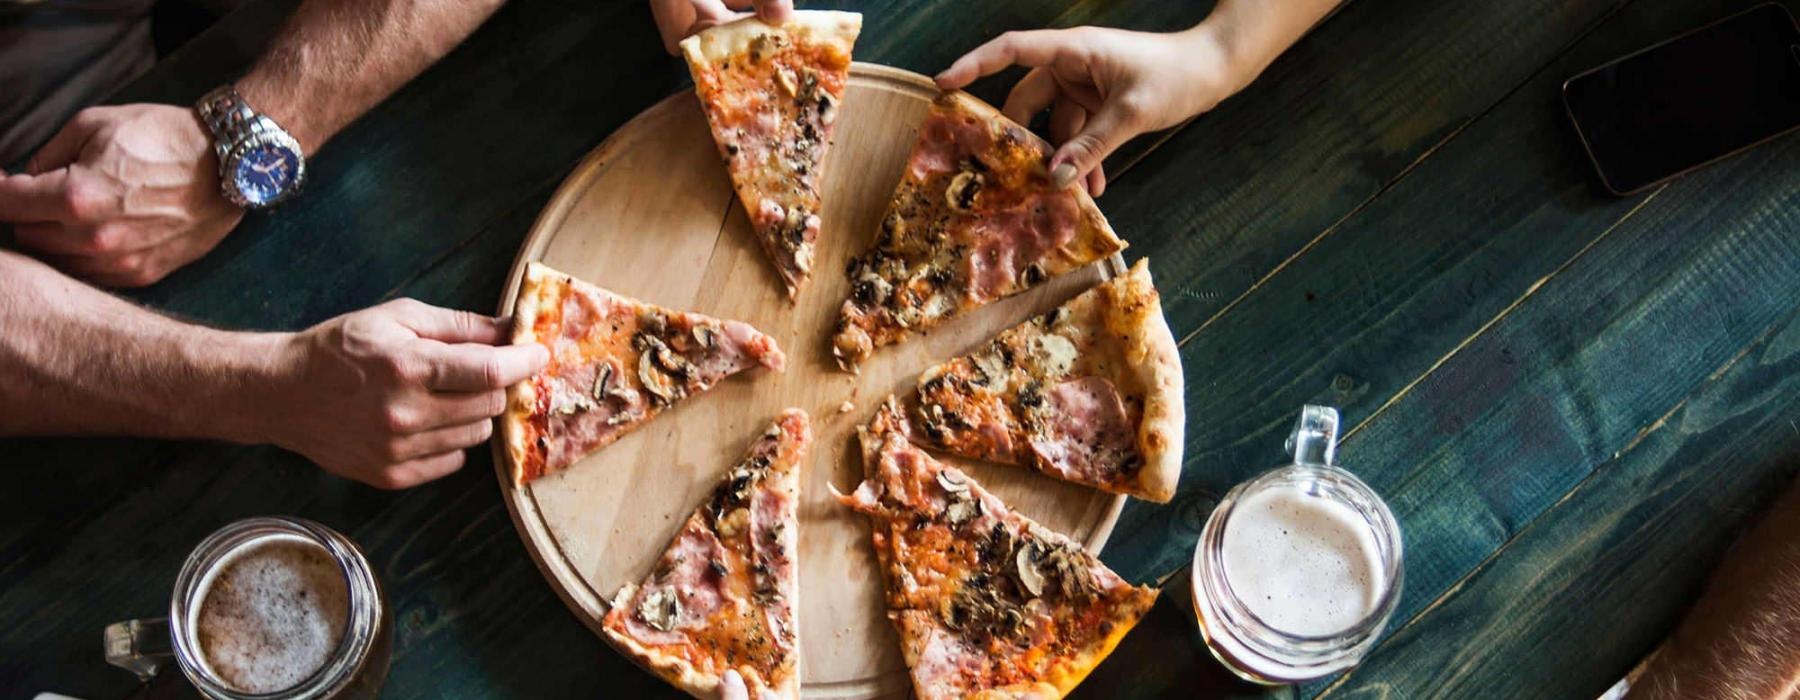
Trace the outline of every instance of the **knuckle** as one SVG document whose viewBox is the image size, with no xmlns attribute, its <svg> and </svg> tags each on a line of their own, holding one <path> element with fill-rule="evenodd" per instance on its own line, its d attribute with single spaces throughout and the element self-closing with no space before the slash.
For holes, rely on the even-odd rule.
<svg viewBox="0 0 1800 700">
<path fill-rule="evenodd" d="M 397 405 L 389 404 L 382 409 L 380 416 L 382 428 L 389 434 L 399 434 L 410 433 L 417 425 L 418 419 L 413 411 Z M 398 440 L 387 440 L 383 445 L 392 446 Z"/>
<path fill-rule="evenodd" d="M 490 389 L 500 389 L 506 386 L 503 366 L 498 356 L 490 352 L 482 362 L 481 369 L 484 387 Z"/>
<path fill-rule="evenodd" d="M 394 465 L 388 465 L 379 470 L 366 481 L 369 485 L 378 489 L 391 491 L 405 488 L 407 484 Z"/>
<path fill-rule="evenodd" d="M 497 416 L 505 411 L 507 403 L 507 396 L 505 391 L 496 391 L 488 392 L 485 396 L 485 402 L 482 406 L 483 413 L 489 417 Z"/>
</svg>

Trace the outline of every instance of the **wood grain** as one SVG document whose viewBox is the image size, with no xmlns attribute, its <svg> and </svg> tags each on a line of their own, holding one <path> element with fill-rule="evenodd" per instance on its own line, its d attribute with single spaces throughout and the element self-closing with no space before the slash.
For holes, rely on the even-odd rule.
<svg viewBox="0 0 1800 700">
<path fill-rule="evenodd" d="M 582 162 L 552 198 L 521 248 L 513 273 L 516 281 L 531 260 L 654 304 L 748 322 L 774 337 L 789 354 L 786 372 L 742 374 L 674 407 L 642 428 L 564 471 L 515 489 L 509 467 L 495 470 L 529 549 L 574 612 L 596 630 L 614 590 L 645 575 L 686 516 L 773 417 L 790 405 L 811 413 L 818 444 L 802 471 L 799 609 L 805 694 L 810 697 L 903 696 L 909 687 L 884 605 L 865 519 L 836 504 L 830 492 L 852 490 L 863 472 L 853 436 L 885 395 L 910 388 L 919 372 L 1063 301 L 1107 276 L 1101 266 L 1083 268 L 1012 299 L 971 312 L 922 338 L 878 352 L 854 377 L 836 370 L 827 339 L 849 285 L 839 270 L 871 242 L 916 137 L 916 127 L 937 90 L 924 76 L 881 66 L 855 65 L 820 186 L 825 206 L 814 277 L 791 304 L 738 206 L 698 105 L 690 92 L 673 95 L 621 128 Z M 1123 500 L 1016 468 L 971 463 L 970 473 L 1017 510 L 1099 551 Z M 501 314 L 509 314 L 517 282 L 508 285 Z"/>
</svg>

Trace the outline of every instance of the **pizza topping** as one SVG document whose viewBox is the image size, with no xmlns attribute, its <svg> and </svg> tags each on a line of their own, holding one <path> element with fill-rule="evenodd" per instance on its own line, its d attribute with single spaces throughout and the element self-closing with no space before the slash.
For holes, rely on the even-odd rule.
<svg viewBox="0 0 1800 700">
<path fill-rule="evenodd" d="M 1091 482 L 1102 477 L 1119 478 L 1129 475 L 1128 467 L 1142 462 L 1135 459 L 1135 437 L 1120 394 L 1111 381 L 1102 377 L 1088 376 L 1061 382 L 1050 391 L 1042 404 L 1042 410 L 1034 413 L 1039 428 L 1029 439 L 1031 449 L 1048 470 L 1067 478 Z M 1122 474 L 1111 477 L 1099 471 L 1109 465 L 1118 465 Z"/>
<path fill-rule="evenodd" d="M 1057 379 L 1068 374 L 1077 359 L 1078 352 L 1073 342 L 1064 336 L 1055 333 L 1032 336 L 1028 344 L 1030 354 L 1037 363 L 1041 377 L 1045 379 Z"/>
<path fill-rule="evenodd" d="M 976 196 L 980 193 L 983 182 L 983 176 L 979 173 L 967 169 L 955 175 L 945 192 L 945 199 L 951 210 L 961 213 L 967 213 L 973 210 Z"/>
<path fill-rule="evenodd" d="M 1032 546 L 1017 548 L 1015 560 L 1017 574 L 1020 582 L 1026 591 L 1033 597 L 1042 596 L 1045 584 L 1045 578 L 1043 573 L 1038 567 L 1037 555 L 1034 555 Z"/>
<path fill-rule="evenodd" d="M 655 630 L 665 632 L 673 631 L 681 609 L 678 597 L 671 589 L 659 588 L 645 595 L 640 602 L 637 609 L 638 617 Z"/>
</svg>

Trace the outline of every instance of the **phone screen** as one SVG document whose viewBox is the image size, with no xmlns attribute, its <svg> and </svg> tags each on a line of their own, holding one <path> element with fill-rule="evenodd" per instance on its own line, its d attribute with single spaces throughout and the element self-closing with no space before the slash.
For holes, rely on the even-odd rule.
<svg viewBox="0 0 1800 700">
<path fill-rule="evenodd" d="M 1608 190 L 1627 195 L 1800 126 L 1800 32 L 1791 16 L 1782 6 L 1768 3 L 1579 75 L 1564 83 L 1564 102 Z"/>
</svg>

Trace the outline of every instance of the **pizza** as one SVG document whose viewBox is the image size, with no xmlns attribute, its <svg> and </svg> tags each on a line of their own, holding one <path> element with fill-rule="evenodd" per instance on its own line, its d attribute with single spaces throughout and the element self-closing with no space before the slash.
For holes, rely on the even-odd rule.
<svg viewBox="0 0 1800 700">
<path fill-rule="evenodd" d="M 1053 151 L 1049 144 L 973 97 L 957 92 L 940 96 L 929 109 L 871 248 L 851 261 L 846 269 L 851 291 L 841 308 L 832 350 L 842 370 L 853 371 L 876 348 L 892 344 L 967 311 L 1036 286 L 1049 279 L 1118 252 L 1125 247 L 1083 188 L 1055 188 L 1046 166 Z"/>
<path fill-rule="evenodd" d="M 548 347 L 551 360 L 539 373 L 509 388 L 506 409 L 500 418 L 502 438 L 518 485 L 543 475 L 564 469 L 581 458 L 613 442 L 688 396 L 703 392 L 725 377 L 758 365 L 781 371 L 786 359 L 774 340 L 747 324 L 665 309 L 603 289 L 535 262 L 528 264 L 514 310 L 513 344 L 537 343 Z"/>
<path fill-rule="evenodd" d="M 758 239 L 784 283 L 791 301 L 812 272 L 821 211 L 820 185 L 824 158 L 843 99 L 853 46 L 861 27 L 861 14 L 831 11 L 798 11 L 778 27 L 753 17 L 706 29 L 680 42 L 704 111 L 736 191 Z"/>
<path fill-rule="evenodd" d="M 1127 273 L 1094 287 L 1062 305 L 1006 331 L 973 352 L 926 370 L 919 378 L 917 400 L 911 415 L 914 436 L 943 451 L 972 458 L 1026 466 L 1060 479 L 1158 502 L 1169 502 L 1179 480 L 1184 417 L 1183 376 L 1176 344 L 1164 318 L 1146 261 L 1140 260 Z"/>
<path fill-rule="evenodd" d="M 607 639 L 637 663 L 695 697 L 717 698 L 724 675 L 731 670 L 741 676 L 750 698 L 797 698 L 800 684 L 799 666 L 797 565 L 799 468 L 813 441 L 807 413 L 790 408 L 753 442 L 743 459 L 728 472 L 682 526 L 649 575 L 640 583 L 621 588 L 600 624 Z"/>
<path fill-rule="evenodd" d="M 875 551 L 885 579 L 887 612 L 898 633 L 918 698 L 1059 698 L 1069 692 L 1108 654 L 1155 602 L 1157 590 L 1128 584 L 1077 543 L 1018 514 L 961 471 L 938 462 L 904 438 L 904 418 L 896 400 L 890 397 L 861 436 L 867 474 L 864 482 L 841 502 L 871 518 Z"/>
</svg>

